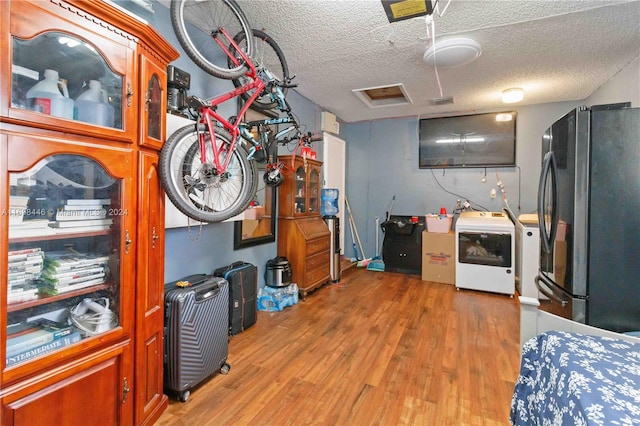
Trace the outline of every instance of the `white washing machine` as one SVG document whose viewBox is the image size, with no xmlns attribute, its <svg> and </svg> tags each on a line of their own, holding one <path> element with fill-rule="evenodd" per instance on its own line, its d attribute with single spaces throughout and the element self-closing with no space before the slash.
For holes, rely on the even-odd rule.
<svg viewBox="0 0 640 426">
<path fill-rule="evenodd" d="M 515 227 L 505 212 L 477 212 L 462 212 L 456 222 L 455 232 L 456 246 L 456 288 L 460 288 L 507 294 L 513 297 L 515 290 Z"/>
</svg>

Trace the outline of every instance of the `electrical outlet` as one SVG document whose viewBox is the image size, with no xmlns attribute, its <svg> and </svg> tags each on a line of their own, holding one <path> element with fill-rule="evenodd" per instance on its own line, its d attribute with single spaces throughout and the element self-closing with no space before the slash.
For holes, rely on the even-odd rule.
<svg viewBox="0 0 640 426">
<path fill-rule="evenodd" d="M 491 198 L 495 198 L 497 194 L 497 192 L 495 188 L 492 188 L 490 191 L 490 196 Z"/>
</svg>

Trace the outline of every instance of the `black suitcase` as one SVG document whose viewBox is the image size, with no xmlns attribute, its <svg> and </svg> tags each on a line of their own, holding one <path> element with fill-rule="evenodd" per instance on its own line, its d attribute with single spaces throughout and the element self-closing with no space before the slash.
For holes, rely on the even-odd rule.
<svg viewBox="0 0 640 426">
<path fill-rule="evenodd" d="M 224 278 L 229 284 L 229 335 L 235 335 L 243 331 L 254 324 L 257 319 L 257 288 L 258 284 L 257 277 L 258 273 L 256 266 L 242 261 L 237 261 L 230 265 L 218 268 L 213 271 L 213 275 Z"/>
<path fill-rule="evenodd" d="M 164 331 L 165 345 L 164 368 L 164 387 L 166 393 L 177 393 L 179 401 L 186 402 L 192 388 L 218 371 L 223 374 L 228 374 L 230 367 L 227 362 L 229 341 L 228 332 L 228 283 L 223 278 L 202 274 L 187 276 L 181 280 L 165 284 L 165 324 Z"/>
</svg>

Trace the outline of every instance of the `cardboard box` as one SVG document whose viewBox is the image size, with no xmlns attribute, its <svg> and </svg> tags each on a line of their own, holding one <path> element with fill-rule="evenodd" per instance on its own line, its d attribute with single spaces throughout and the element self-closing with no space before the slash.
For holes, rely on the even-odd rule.
<svg viewBox="0 0 640 426">
<path fill-rule="evenodd" d="M 567 270 L 567 241 L 560 241 L 556 240 L 554 248 L 554 265 L 553 269 L 554 277 L 555 282 L 562 285 L 564 284 Z"/>
<path fill-rule="evenodd" d="M 422 280 L 449 284 L 455 285 L 455 232 L 441 233 L 436 233 L 424 231 L 422 234 Z"/>
</svg>

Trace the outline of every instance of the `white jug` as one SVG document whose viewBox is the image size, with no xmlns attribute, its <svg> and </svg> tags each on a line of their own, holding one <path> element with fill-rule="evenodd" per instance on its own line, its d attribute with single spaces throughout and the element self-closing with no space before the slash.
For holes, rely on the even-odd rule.
<svg viewBox="0 0 640 426">
<path fill-rule="evenodd" d="M 75 106 L 77 120 L 93 124 L 110 127 L 114 127 L 114 107 L 109 104 L 107 93 L 102 87 L 100 81 L 94 80 L 90 80 L 89 85 L 89 89 L 84 92 L 76 99 Z"/>
<path fill-rule="evenodd" d="M 33 109 L 39 112 L 64 118 L 73 119 L 73 100 L 69 98 L 67 87 L 65 82 L 59 79 L 59 75 L 56 70 L 46 69 L 44 72 L 44 80 L 37 83 L 28 91 L 26 95 L 27 99 L 33 99 Z"/>
</svg>

